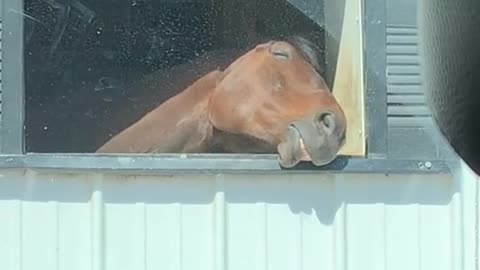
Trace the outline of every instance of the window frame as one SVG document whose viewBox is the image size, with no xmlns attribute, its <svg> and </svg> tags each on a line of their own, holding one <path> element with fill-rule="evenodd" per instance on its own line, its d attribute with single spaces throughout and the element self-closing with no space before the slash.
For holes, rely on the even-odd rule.
<svg viewBox="0 0 480 270">
<path fill-rule="evenodd" d="M 302 164 L 292 169 L 280 168 L 276 155 L 242 154 L 202 154 L 108 155 L 89 153 L 84 154 L 34 153 L 25 153 L 25 134 L 24 130 L 25 110 L 25 99 L 23 60 L 23 17 L 14 10 L 23 10 L 23 1 L 13 0 L 4 0 L 0 8 L 2 23 L 2 81 L 2 105 L 0 129 L 0 168 L 19 168 L 61 170 L 83 170 L 121 173 L 148 174 L 186 172 L 222 172 L 255 173 L 268 172 L 305 173 L 319 171 L 329 173 L 400 173 L 405 174 L 450 173 L 447 160 L 394 160 L 388 158 L 387 87 L 386 64 L 386 0 L 362 0 L 364 53 L 366 129 L 367 150 L 365 157 L 340 157 L 329 165 L 320 168 L 309 164 Z"/>
</svg>

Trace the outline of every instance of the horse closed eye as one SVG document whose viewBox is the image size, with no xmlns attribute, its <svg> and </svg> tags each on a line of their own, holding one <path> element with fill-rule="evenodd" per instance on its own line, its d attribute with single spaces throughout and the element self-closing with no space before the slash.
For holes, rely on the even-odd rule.
<svg viewBox="0 0 480 270">
<path fill-rule="evenodd" d="M 290 54 L 288 52 L 284 51 L 273 51 L 272 53 L 275 57 L 279 59 L 286 60 L 290 58 Z"/>
</svg>

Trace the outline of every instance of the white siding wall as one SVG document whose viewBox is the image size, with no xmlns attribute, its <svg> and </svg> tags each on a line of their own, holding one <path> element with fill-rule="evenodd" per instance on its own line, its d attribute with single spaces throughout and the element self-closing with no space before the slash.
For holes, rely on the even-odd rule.
<svg viewBox="0 0 480 270">
<path fill-rule="evenodd" d="M 0 179 L 0 270 L 101 269 L 115 270 L 128 269 L 236 270 L 331 269 L 385 269 L 394 270 L 435 269 L 475 269 L 476 259 L 478 203 L 477 181 L 466 169 L 457 171 L 455 176 L 375 175 L 208 175 L 172 175 L 144 177 L 132 177 L 108 175 L 54 174 L 29 171 L 2 171 Z"/>
</svg>

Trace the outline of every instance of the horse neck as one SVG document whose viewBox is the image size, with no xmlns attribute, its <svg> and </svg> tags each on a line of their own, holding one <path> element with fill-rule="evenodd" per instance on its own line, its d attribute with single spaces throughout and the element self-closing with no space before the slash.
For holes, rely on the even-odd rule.
<svg viewBox="0 0 480 270">
<path fill-rule="evenodd" d="M 171 98 L 155 109 L 146 115 L 140 120 L 113 138 L 106 144 L 97 151 L 103 153 L 107 152 L 124 153 L 197 153 L 206 152 L 209 148 L 213 135 L 213 128 L 208 118 L 207 110 L 209 98 L 214 90 L 217 80 L 221 74 L 220 71 L 213 71 L 198 80 L 189 87 L 179 94 Z"/>
<path fill-rule="evenodd" d="M 160 143 L 156 152 L 198 153 L 208 151 L 213 139 L 213 127 L 208 118 L 208 102 L 211 95 L 214 90 L 218 76 L 220 72 L 214 71 L 199 79 L 182 93 L 171 99 L 163 105 L 162 115 L 168 119 L 169 124 L 163 125 L 163 129 L 161 133 L 164 134 L 162 140 L 158 140 Z"/>
</svg>

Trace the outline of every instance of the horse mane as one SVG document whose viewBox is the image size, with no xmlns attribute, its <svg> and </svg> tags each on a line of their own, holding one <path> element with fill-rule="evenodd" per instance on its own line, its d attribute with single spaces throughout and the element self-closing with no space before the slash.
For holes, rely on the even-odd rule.
<svg viewBox="0 0 480 270">
<path fill-rule="evenodd" d="M 284 40 L 293 46 L 302 56 L 309 64 L 313 66 L 316 71 L 322 76 L 324 71 L 321 64 L 321 56 L 322 50 L 312 41 L 303 36 L 296 35 L 294 36 L 287 36 Z"/>
</svg>

